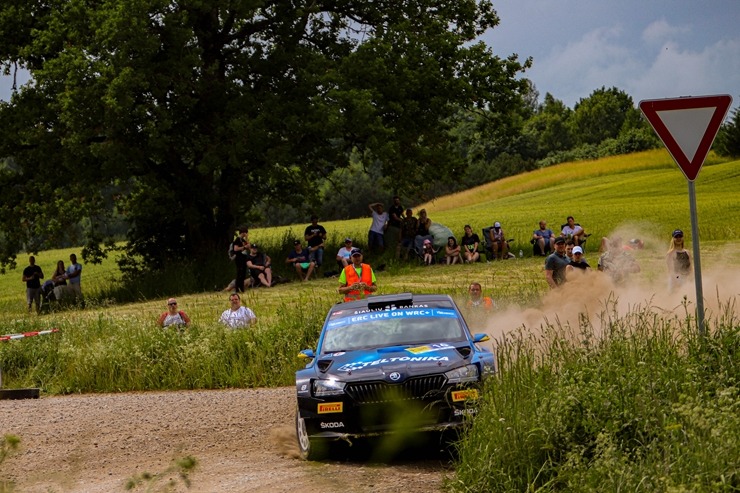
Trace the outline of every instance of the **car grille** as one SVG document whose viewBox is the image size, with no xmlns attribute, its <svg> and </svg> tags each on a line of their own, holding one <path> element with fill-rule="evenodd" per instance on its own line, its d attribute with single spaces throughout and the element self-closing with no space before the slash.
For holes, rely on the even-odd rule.
<svg viewBox="0 0 740 493">
<path fill-rule="evenodd" d="M 375 382 L 349 383 L 345 389 L 346 394 L 350 396 L 354 401 L 360 404 L 368 404 L 409 400 L 429 399 L 440 392 L 446 380 L 443 375 L 432 376 L 413 378 L 399 384 L 390 384 L 386 382 Z"/>
</svg>

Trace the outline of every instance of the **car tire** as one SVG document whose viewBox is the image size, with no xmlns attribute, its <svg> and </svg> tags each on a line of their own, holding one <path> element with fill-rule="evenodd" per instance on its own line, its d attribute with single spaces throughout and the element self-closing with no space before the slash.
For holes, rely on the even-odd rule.
<svg viewBox="0 0 740 493">
<path fill-rule="evenodd" d="M 328 457 L 330 448 L 327 440 L 318 439 L 309 437 L 306 429 L 305 420 L 300 416 L 300 412 L 296 409 L 296 433 L 300 457 L 304 460 L 311 461 L 317 461 L 322 460 Z"/>
</svg>

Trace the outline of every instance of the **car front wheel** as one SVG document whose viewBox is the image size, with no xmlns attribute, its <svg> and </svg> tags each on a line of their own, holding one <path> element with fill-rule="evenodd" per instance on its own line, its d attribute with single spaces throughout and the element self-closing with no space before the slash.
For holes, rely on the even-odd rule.
<svg viewBox="0 0 740 493">
<path fill-rule="evenodd" d="M 303 460 L 314 461 L 325 459 L 328 455 L 329 449 L 329 443 L 325 440 L 314 438 L 310 438 L 307 432 L 305 421 L 300 415 L 300 411 L 296 410 L 296 432 L 300 456 Z"/>
</svg>

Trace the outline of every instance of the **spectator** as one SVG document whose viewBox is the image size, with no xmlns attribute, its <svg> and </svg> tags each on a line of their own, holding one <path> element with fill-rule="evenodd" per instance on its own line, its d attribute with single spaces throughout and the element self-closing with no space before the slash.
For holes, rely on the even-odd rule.
<svg viewBox="0 0 740 493">
<path fill-rule="evenodd" d="M 368 236 L 368 248 L 382 253 L 385 247 L 384 234 L 387 226 L 388 218 L 388 213 L 384 212 L 384 208 L 383 204 L 377 202 L 368 205 L 372 216 L 372 221 Z"/>
<path fill-rule="evenodd" d="M 489 231 L 489 236 L 492 248 L 493 256 L 493 260 L 499 259 L 503 260 L 508 258 L 508 244 L 506 240 L 504 231 L 501 226 L 501 222 L 495 222 L 493 226 Z"/>
<path fill-rule="evenodd" d="M 234 291 L 236 286 L 236 279 L 233 279 L 227 286 L 222 289 L 223 292 L 232 291 Z M 250 277 L 246 279 L 245 280 L 243 284 L 243 290 L 245 290 L 250 287 L 252 286 L 252 278 Z"/>
<path fill-rule="evenodd" d="M 250 254 L 247 258 L 247 262 L 246 264 L 249 269 L 252 280 L 252 285 L 256 287 L 260 285 L 267 287 L 272 287 L 272 281 L 271 258 L 265 253 L 260 251 L 259 246 L 255 243 L 250 244 Z"/>
<path fill-rule="evenodd" d="M 552 230 L 548 228 L 546 221 L 542 220 L 539 223 L 539 229 L 534 230 L 531 242 L 534 246 L 534 255 L 539 256 L 545 256 L 554 250 L 554 242 L 555 236 Z"/>
<path fill-rule="evenodd" d="M 572 250 L 572 259 L 570 262 L 570 266 L 574 269 L 578 269 L 583 271 L 590 270 L 591 268 L 584 258 L 584 253 L 582 247 L 578 246 L 574 246 Z"/>
<path fill-rule="evenodd" d="M 616 237 L 610 240 L 607 237 L 605 242 L 607 250 L 600 255 L 598 262 L 598 270 L 607 273 L 612 279 L 615 284 L 622 284 L 626 282 L 630 274 L 640 272 L 640 266 L 631 254 L 621 248 L 621 238 Z"/>
<path fill-rule="evenodd" d="M 293 265 L 298 276 L 301 281 L 308 281 L 315 268 L 315 262 L 311 261 L 308 249 L 303 248 L 300 240 L 296 239 L 294 242 L 294 250 L 290 252 L 285 262 Z"/>
<path fill-rule="evenodd" d="M 340 248 L 336 256 L 337 263 L 339 267 L 340 271 L 346 267 L 351 263 L 351 252 L 353 248 L 353 241 L 349 238 L 345 238 L 344 243 L 344 247 Z"/>
<path fill-rule="evenodd" d="M 239 226 L 237 237 L 233 240 L 231 250 L 233 251 L 234 261 L 236 272 L 235 292 L 243 292 L 244 283 L 247 277 L 247 268 L 246 264 L 249 251 L 248 228 L 245 226 Z"/>
<path fill-rule="evenodd" d="M 35 264 L 35 256 L 29 256 L 29 265 L 23 270 L 22 281 L 26 283 L 26 298 L 28 310 L 30 314 L 34 302 L 36 306 L 36 313 L 40 312 L 41 300 L 41 284 L 40 280 L 44 278 L 43 270 L 39 266 Z"/>
<path fill-rule="evenodd" d="M 311 224 L 305 228 L 304 237 L 308 244 L 309 256 L 309 261 L 315 262 L 315 267 L 318 268 L 323 264 L 323 259 L 324 245 L 327 234 L 325 229 L 322 225 L 318 224 L 318 216 L 312 214 L 311 219 Z"/>
<path fill-rule="evenodd" d="M 566 268 L 569 264 L 565 251 L 566 246 L 564 237 L 559 237 L 554 240 L 555 251 L 545 259 L 545 272 L 546 280 L 550 288 L 553 289 L 564 284 L 566 281 Z"/>
<path fill-rule="evenodd" d="M 191 321 L 184 311 L 178 310 L 178 304 L 176 298 L 169 298 L 167 301 L 167 310 L 160 315 L 158 319 L 158 325 L 161 327 L 175 326 L 176 327 L 188 327 Z"/>
<path fill-rule="evenodd" d="M 433 237 L 430 232 L 430 230 L 432 223 L 431 219 L 428 217 L 425 209 L 421 209 L 419 213 L 416 236 L 415 235 L 414 244 L 417 252 L 421 253 L 423 250 L 425 240 L 433 241 Z"/>
<path fill-rule="evenodd" d="M 690 255 L 684 244 L 684 235 L 682 230 L 677 229 L 673 231 L 669 249 L 666 255 L 666 259 L 669 275 L 669 290 L 673 291 L 683 285 L 690 275 L 691 271 L 691 260 Z"/>
<path fill-rule="evenodd" d="M 470 284 L 468 292 L 469 298 L 466 305 L 470 308 L 482 309 L 486 311 L 490 311 L 495 307 L 492 298 L 482 296 L 482 288 L 481 284 L 477 282 L 474 282 Z"/>
<path fill-rule="evenodd" d="M 69 284 L 67 289 L 71 291 L 76 299 L 82 300 L 81 283 L 81 275 L 82 265 L 77 262 L 77 258 L 75 254 L 70 254 L 70 266 L 68 266 L 65 274 Z"/>
<path fill-rule="evenodd" d="M 568 216 L 566 222 L 561 231 L 561 235 L 566 239 L 573 239 L 575 246 L 579 246 L 584 242 L 586 238 L 585 231 L 580 225 L 576 223 L 573 216 Z"/>
<path fill-rule="evenodd" d="M 401 204 L 400 196 L 393 196 L 392 203 L 388 210 L 388 225 L 384 237 L 386 245 L 391 248 L 396 248 L 400 245 L 402 223 L 404 215 L 404 209 Z"/>
<path fill-rule="evenodd" d="M 232 293 L 229 298 L 230 303 L 230 307 L 223 312 L 219 321 L 225 325 L 233 329 L 245 327 L 255 324 L 257 320 L 256 316 L 252 310 L 246 307 L 241 306 L 241 299 L 238 293 Z"/>
<path fill-rule="evenodd" d="M 565 243 L 566 245 L 566 255 L 568 259 L 568 260 L 572 262 L 573 258 L 573 248 L 575 247 L 575 243 L 573 239 L 567 239 Z"/>
<path fill-rule="evenodd" d="M 422 252 L 424 263 L 426 265 L 432 265 L 434 262 L 436 251 L 435 253 L 433 245 L 430 239 L 425 239 L 423 243 Z"/>
<path fill-rule="evenodd" d="M 407 208 L 405 212 L 405 216 L 402 221 L 401 226 L 401 239 L 397 249 L 397 255 L 400 259 L 401 253 L 401 249 L 404 249 L 404 258 L 407 259 L 409 250 L 414 248 L 414 241 L 417 234 L 418 224 L 418 220 L 415 216 L 414 218 L 412 209 Z"/>
<path fill-rule="evenodd" d="M 479 236 L 475 233 L 473 231 L 470 225 L 464 225 L 464 235 L 461 241 L 463 260 L 466 263 L 473 263 L 479 260 L 480 256 L 478 249 L 480 242 Z"/>
<path fill-rule="evenodd" d="M 57 266 L 52 276 L 53 287 L 62 286 L 67 286 L 66 276 L 65 278 L 66 271 L 64 263 L 61 259 L 57 262 Z"/>
<path fill-rule="evenodd" d="M 445 256 L 447 265 L 456 264 L 462 261 L 460 255 L 461 249 L 456 240 L 454 236 L 449 236 L 447 243 L 445 247 Z"/>
<path fill-rule="evenodd" d="M 352 264 L 344 268 L 339 278 L 339 285 L 338 292 L 344 295 L 344 301 L 351 301 L 364 298 L 377 290 L 375 274 L 369 264 L 363 263 L 363 258 L 362 251 L 358 248 L 353 248 L 351 254 Z"/>
</svg>

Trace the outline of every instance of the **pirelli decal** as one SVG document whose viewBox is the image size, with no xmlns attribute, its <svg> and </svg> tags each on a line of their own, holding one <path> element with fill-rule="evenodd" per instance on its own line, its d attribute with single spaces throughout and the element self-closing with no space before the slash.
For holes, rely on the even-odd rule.
<svg viewBox="0 0 740 493">
<path fill-rule="evenodd" d="M 457 402 L 469 400 L 478 400 L 478 391 L 475 389 L 468 389 L 466 390 L 459 390 L 451 392 L 453 402 Z"/>
<path fill-rule="evenodd" d="M 343 402 L 333 402 L 331 403 L 319 403 L 317 412 L 318 414 L 339 413 L 343 412 Z"/>
</svg>

